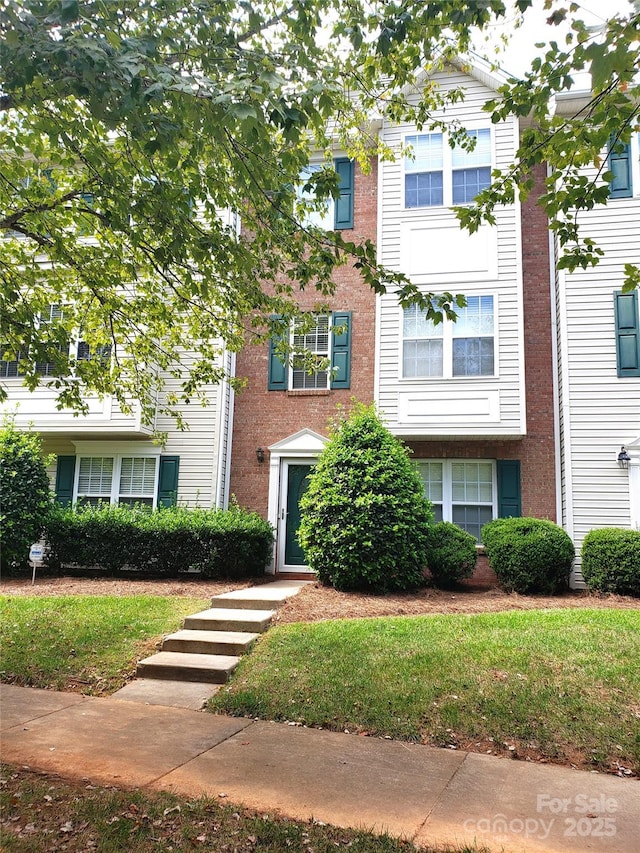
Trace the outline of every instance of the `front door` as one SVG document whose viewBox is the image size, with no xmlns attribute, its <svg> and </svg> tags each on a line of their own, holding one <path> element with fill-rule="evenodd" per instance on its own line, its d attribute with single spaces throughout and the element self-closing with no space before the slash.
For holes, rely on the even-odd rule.
<svg viewBox="0 0 640 853">
<path fill-rule="evenodd" d="M 308 486 L 308 476 L 314 465 L 307 463 L 290 462 L 282 461 L 281 495 L 281 505 L 279 537 L 281 544 L 279 566 L 279 571 L 308 571 L 303 551 L 297 540 L 297 534 L 300 523 L 300 510 L 299 503 Z"/>
</svg>

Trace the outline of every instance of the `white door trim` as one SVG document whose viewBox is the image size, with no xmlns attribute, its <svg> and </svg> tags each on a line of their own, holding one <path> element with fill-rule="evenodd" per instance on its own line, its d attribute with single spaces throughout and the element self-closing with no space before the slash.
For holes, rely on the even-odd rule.
<svg viewBox="0 0 640 853">
<path fill-rule="evenodd" d="M 283 475 L 287 468 L 286 463 L 315 464 L 327 441 L 325 437 L 309 429 L 303 429 L 269 447 L 270 454 L 268 516 L 268 520 L 275 532 L 275 539 L 271 564 L 267 570 L 270 574 L 284 570 L 284 553 L 285 539 L 282 515 L 286 512 L 286 478 L 282 487 Z M 291 571 L 308 571 L 307 567 L 298 566 L 287 569 Z"/>
</svg>

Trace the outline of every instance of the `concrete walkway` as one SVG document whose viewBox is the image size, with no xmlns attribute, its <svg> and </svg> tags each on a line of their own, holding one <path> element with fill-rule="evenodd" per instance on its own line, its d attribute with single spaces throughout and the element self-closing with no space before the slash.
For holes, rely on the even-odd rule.
<svg viewBox="0 0 640 853">
<path fill-rule="evenodd" d="M 635 780 L 374 738 L 369 738 L 246 719 L 217 716 L 186 709 L 0 685 L 0 739 L 2 760 L 13 764 L 103 784 L 173 790 L 190 798 L 204 793 L 263 811 L 277 810 L 294 818 L 319 820 L 341 826 L 363 827 L 407 837 L 421 846 L 472 843 L 508 853 L 587 851 L 640 853 L 640 784 Z"/>
</svg>

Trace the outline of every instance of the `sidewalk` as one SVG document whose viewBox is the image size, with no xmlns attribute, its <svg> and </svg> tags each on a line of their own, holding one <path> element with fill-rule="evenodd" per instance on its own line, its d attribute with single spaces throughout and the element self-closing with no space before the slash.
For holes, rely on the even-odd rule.
<svg viewBox="0 0 640 853">
<path fill-rule="evenodd" d="M 368 738 L 247 719 L 218 716 L 186 709 L 0 685 L 1 757 L 6 762 L 72 778 L 125 787 L 167 788 L 190 797 L 204 793 L 264 811 L 277 810 L 290 817 L 391 832 L 423 845 L 474 843 L 508 853 L 551 851 L 611 851 L 633 853 L 640 851 L 640 783 L 610 776 L 375 738 Z"/>
</svg>

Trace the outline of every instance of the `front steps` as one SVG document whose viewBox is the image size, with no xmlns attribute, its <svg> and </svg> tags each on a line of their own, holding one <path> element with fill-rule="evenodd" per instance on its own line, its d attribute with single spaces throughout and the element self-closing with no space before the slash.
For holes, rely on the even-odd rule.
<svg viewBox="0 0 640 853">
<path fill-rule="evenodd" d="M 300 592 L 307 581 L 278 581 L 273 583 L 222 594 L 212 599 L 211 608 L 186 618 L 182 629 L 164 639 L 161 651 L 138 662 L 136 678 L 176 682 L 197 682 L 203 685 L 220 685 L 226 683 L 237 666 L 241 655 L 247 653 L 259 635 L 268 628 L 278 606 L 288 598 Z"/>
</svg>

